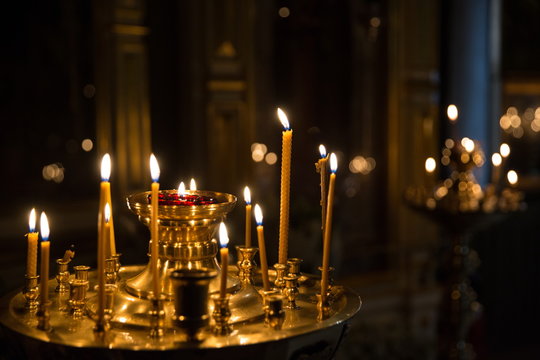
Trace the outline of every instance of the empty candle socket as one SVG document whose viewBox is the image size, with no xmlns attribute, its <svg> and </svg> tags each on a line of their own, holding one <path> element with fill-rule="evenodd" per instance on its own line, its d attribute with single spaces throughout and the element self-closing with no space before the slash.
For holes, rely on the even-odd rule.
<svg viewBox="0 0 540 360">
<path fill-rule="evenodd" d="M 236 246 L 238 260 L 237 264 L 238 270 L 238 276 L 242 284 L 248 284 L 253 285 L 253 278 L 256 268 L 256 264 L 254 258 L 259 248 L 254 247 Z"/>
<path fill-rule="evenodd" d="M 281 291 L 285 286 L 284 275 L 285 277 L 288 266 L 285 264 L 278 263 L 274 265 L 274 268 L 276 272 L 276 277 L 274 283 L 275 287 L 279 290 Z"/>
<path fill-rule="evenodd" d="M 296 299 L 299 293 L 298 286 L 297 276 L 287 276 L 283 278 L 285 282 L 285 287 L 282 291 L 283 295 L 287 301 L 286 308 L 289 309 L 297 309 L 298 307 L 296 304 Z"/>
<path fill-rule="evenodd" d="M 276 295 L 270 295 L 266 298 L 265 317 L 265 324 L 272 328 L 276 330 L 281 330 L 282 326 L 285 319 L 285 312 L 283 309 L 283 296 L 275 294 Z"/>
<path fill-rule="evenodd" d="M 229 304 L 230 294 L 228 294 L 224 297 L 220 297 L 219 294 L 215 294 L 211 297 L 214 303 L 214 309 L 212 315 L 214 321 L 214 325 L 211 331 L 216 335 L 221 336 L 230 334 L 232 330 L 229 322 L 231 315 Z"/>
<path fill-rule="evenodd" d="M 70 274 L 68 269 L 69 261 L 65 261 L 64 259 L 56 259 L 57 267 L 57 273 L 56 277 L 57 285 L 54 291 L 61 293 L 65 293 L 69 292 L 69 278 Z"/>
<path fill-rule="evenodd" d="M 81 319 L 85 315 L 86 295 L 89 284 L 88 285 L 88 280 L 75 279 L 69 281 L 69 287 L 70 297 L 68 302 L 70 310 L 69 311 L 70 315 L 75 319 Z"/>
</svg>

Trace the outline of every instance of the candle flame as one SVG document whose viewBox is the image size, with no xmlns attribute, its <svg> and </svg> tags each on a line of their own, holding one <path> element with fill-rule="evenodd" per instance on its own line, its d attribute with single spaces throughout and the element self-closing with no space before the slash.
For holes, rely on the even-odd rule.
<svg viewBox="0 0 540 360">
<path fill-rule="evenodd" d="M 491 158 L 493 166 L 498 167 L 496 166 L 500 166 L 502 162 L 502 158 L 500 154 L 498 153 L 494 153 Z"/>
<path fill-rule="evenodd" d="M 282 124 L 285 130 L 290 130 L 290 125 L 287 116 L 284 111 L 279 108 L 277 108 L 277 113 L 278 117 Z"/>
<path fill-rule="evenodd" d="M 104 208 L 104 218 L 106 223 L 108 223 L 110 221 L 111 215 L 111 209 L 109 203 L 107 202 Z"/>
<path fill-rule="evenodd" d="M 458 116 L 458 109 L 456 105 L 455 105 L 452 104 L 447 107 L 447 115 L 449 119 L 449 120 L 453 122 L 457 120 Z"/>
<path fill-rule="evenodd" d="M 45 212 L 42 212 L 40 218 L 40 229 L 42 240 L 43 241 L 48 241 L 49 236 L 50 232 L 48 220 Z"/>
<path fill-rule="evenodd" d="M 227 229 L 224 223 L 222 222 L 221 221 L 219 231 L 219 235 L 221 247 L 225 247 L 228 245 L 229 241 L 229 239 Z"/>
<path fill-rule="evenodd" d="M 508 170 L 507 176 L 508 182 L 512 185 L 513 185 L 517 184 L 518 180 L 518 175 L 516 171 L 512 170 L 510 170 L 509 172 Z"/>
<path fill-rule="evenodd" d="M 465 149 L 466 151 L 470 153 L 470 152 L 474 151 L 475 147 L 475 145 L 474 141 L 467 137 L 465 137 L 461 140 L 461 144 Z"/>
<path fill-rule="evenodd" d="M 29 232 L 35 232 L 36 224 L 36 215 L 35 208 L 33 208 L 30 213 L 29 218 Z"/>
<path fill-rule="evenodd" d="M 190 183 L 190 190 L 194 191 L 197 190 L 197 186 L 194 178 L 191 178 Z"/>
<path fill-rule="evenodd" d="M 247 205 L 249 205 L 251 202 L 251 195 L 250 190 L 248 186 L 247 185 L 244 189 L 244 198 Z"/>
<path fill-rule="evenodd" d="M 503 142 L 500 146 L 500 153 L 503 158 L 504 158 L 508 157 L 511 151 L 511 150 L 508 144 L 504 143 Z"/>
<path fill-rule="evenodd" d="M 101 175 L 102 181 L 109 181 L 110 176 L 111 172 L 111 160 L 110 156 L 107 152 L 102 158 L 101 165 Z"/>
<path fill-rule="evenodd" d="M 319 144 L 319 150 L 321 158 L 325 158 L 327 154 L 327 152 L 325 147 L 322 143 L 320 146 Z"/>
<path fill-rule="evenodd" d="M 258 226 L 262 226 L 263 222 L 263 216 L 261 208 L 258 204 L 256 204 L 254 210 L 254 215 Z"/>
<path fill-rule="evenodd" d="M 335 173 L 337 170 L 338 165 L 337 160 L 336 154 L 332 153 L 330 155 L 330 169 L 332 173 Z"/>
<path fill-rule="evenodd" d="M 178 189 L 178 195 L 180 196 L 184 196 L 186 192 L 186 191 L 185 187 L 184 182 L 180 182 Z"/>
<path fill-rule="evenodd" d="M 152 155 L 151 153 L 150 160 L 150 165 L 151 177 L 154 183 L 159 181 L 160 172 L 160 169 L 156 158 L 153 153 Z"/>
<path fill-rule="evenodd" d="M 430 157 L 426 159 L 425 164 L 425 170 L 429 173 L 431 173 L 435 171 L 436 167 L 436 162 L 434 158 L 432 157 Z"/>
</svg>

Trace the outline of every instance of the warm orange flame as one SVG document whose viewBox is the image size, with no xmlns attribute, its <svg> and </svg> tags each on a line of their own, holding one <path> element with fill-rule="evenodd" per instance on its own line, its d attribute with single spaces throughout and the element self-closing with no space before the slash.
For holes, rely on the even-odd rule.
<svg viewBox="0 0 540 360">
<path fill-rule="evenodd" d="M 191 178 L 190 183 L 190 190 L 194 191 L 197 190 L 197 186 L 194 178 Z"/>
<path fill-rule="evenodd" d="M 335 173 L 337 170 L 338 165 L 337 160 L 336 154 L 332 153 L 330 155 L 330 168 L 331 172 Z"/>
<path fill-rule="evenodd" d="M 284 111 L 279 108 L 277 108 L 277 113 L 278 117 L 282 124 L 285 130 L 289 130 L 290 129 L 290 125 L 287 116 Z"/>
<path fill-rule="evenodd" d="M 250 204 L 251 202 L 251 195 L 250 190 L 248 186 L 247 185 L 244 189 L 244 197 L 246 204 Z"/>
<path fill-rule="evenodd" d="M 183 182 L 180 182 L 178 189 L 178 195 L 180 196 L 184 196 L 186 192 L 185 186 Z"/>
<path fill-rule="evenodd" d="M 31 232 L 35 232 L 36 224 L 36 213 L 34 208 L 33 208 L 30 213 L 29 218 L 29 231 Z"/>
<path fill-rule="evenodd" d="M 517 184 L 518 180 L 518 175 L 516 171 L 512 170 L 510 170 L 509 172 L 508 170 L 507 176 L 508 182 L 512 185 L 513 185 Z"/>
<path fill-rule="evenodd" d="M 160 169 L 156 158 L 153 153 L 152 155 L 151 153 L 150 160 L 150 168 L 152 180 L 155 182 L 158 182 L 159 180 L 160 173 Z"/>
<path fill-rule="evenodd" d="M 500 154 L 498 153 L 494 153 L 491 158 L 493 166 L 498 167 L 496 166 L 500 166 L 502 162 L 502 158 Z"/>
<path fill-rule="evenodd" d="M 219 235 L 221 247 L 225 247 L 228 245 L 229 241 L 229 239 L 227 229 L 224 223 L 222 222 L 220 225 L 219 231 Z"/>
<path fill-rule="evenodd" d="M 425 164 L 425 170 L 429 173 L 431 173 L 435 171 L 436 167 L 436 162 L 434 158 L 432 157 L 430 157 L 426 159 Z"/>
<path fill-rule="evenodd" d="M 254 213 L 257 225 L 262 225 L 263 221 L 263 216 L 262 211 L 259 205 L 257 204 L 256 204 L 254 209 Z"/>
<path fill-rule="evenodd" d="M 325 147 L 322 143 L 320 146 L 319 144 L 319 153 L 320 151 L 321 158 L 325 158 L 327 154 L 327 152 Z"/>
<path fill-rule="evenodd" d="M 503 158 L 504 158 L 508 157 L 511 151 L 510 146 L 508 144 L 504 143 L 503 142 L 500 146 L 500 153 Z"/>
<path fill-rule="evenodd" d="M 109 203 L 107 202 L 104 209 L 104 218 L 106 223 L 108 223 L 110 221 L 111 215 L 111 209 Z"/>
<path fill-rule="evenodd" d="M 109 181 L 110 176 L 111 172 L 111 160 L 110 156 L 107 152 L 102 158 L 101 165 L 101 175 L 102 181 Z"/>
<path fill-rule="evenodd" d="M 40 230 L 43 242 L 44 241 L 48 241 L 49 236 L 50 232 L 48 220 L 46 215 L 45 212 L 42 212 L 40 218 Z"/>
</svg>

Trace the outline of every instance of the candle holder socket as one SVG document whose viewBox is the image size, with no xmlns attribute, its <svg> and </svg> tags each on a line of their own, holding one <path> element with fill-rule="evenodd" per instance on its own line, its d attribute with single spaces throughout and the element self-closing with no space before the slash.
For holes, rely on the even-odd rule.
<svg viewBox="0 0 540 360">
<path fill-rule="evenodd" d="M 283 309 L 283 295 L 273 294 L 275 295 L 268 295 L 266 300 L 267 304 L 265 308 L 265 324 L 272 328 L 276 330 L 280 330 L 285 320 L 286 313 Z"/>
<path fill-rule="evenodd" d="M 288 270 L 288 276 L 297 277 L 297 279 L 301 276 L 300 270 L 300 266 L 303 261 L 303 259 L 297 258 L 291 258 L 287 260 Z"/>
<path fill-rule="evenodd" d="M 116 266 L 116 261 L 114 258 L 110 258 L 105 260 L 105 267 L 104 265 L 105 273 L 105 284 L 109 284 L 113 285 L 116 284 L 117 277 Z"/>
<path fill-rule="evenodd" d="M 55 292 L 62 293 L 69 293 L 69 279 L 70 275 L 68 267 L 69 261 L 65 261 L 64 259 L 57 259 L 56 262 L 58 266 L 57 271 L 56 280 L 58 284 L 55 289 Z"/>
<path fill-rule="evenodd" d="M 39 295 L 39 275 L 33 276 L 25 275 L 25 286 L 23 290 L 23 294 L 26 300 L 25 307 L 29 312 L 33 312 L 37 310 L 39 303 L 38 299 Z"/>
<path fill-rule="evenodd" d="M 117 285 L 113 284 L 106 284 L 105 287 L 105 307 L 104 312 L 106 317 L 107 315 L 109 319 L 112 319 L 114 315 L 114 300 L 115 294 L 117 291 Z"/>
<path fill-rule="evenodd" d="M 115 263 L 115 272 L 116 276 L 115 280 L 117 283 L 120 279 L 120 271 L 121 267 L 120 258 L 122 254 L 120 253 L 115 253 L 117 254 L 113 254 L 112 257 L 114 259 Z"/>
<path fill-rule="evenodd" d="M 284 277 L 288 267 L 286 264 L 285 264 L 278 263 L 274 265 L 275 272 L 276 270 L 276 275 L 274 283 L 276 289 L 277 289 L 281 292 L 285 285 Z"/>
<path fill-rule="evenodd" d="M 256 264 L 254 258 L 259 248 L 254 247 L 236 246 L 238 260 L 237 264 L 238 272 L 238 276 L 243 286 L 244 285 L 253 285 L 253 279 L 256 268 Z"/>
<path fill-rule="evenodd" d="M 333 276 L 335 269 L 334 267 L 330 266 L 328 270 L 328 286 L 327 291 L 328 295 L 330 293 L 332 288 L 334 285 L 334 281 Z M 318 269 L 321 273 L 322 275 L 323 270 L 323 266 L 319 266 Z M 322 276 L 321 277 L 322 279 Z"/>
<path fill-rule="evenodd" d="M 88 280 L 84 280 L 75 278 L 69 282 L 69 287 L 70 297 L 68 302 L 70 309 L 70 315 L 75 319 L 82 319 L 85 314 L 86 298 L 87 290 L 89 286 Z"/>
<path fill-rule="evenodd" d="M 170 278 L 174 292 L 174 303 L 175 313 L 172 319 L 175 326 L 185 330 L 189 341 L 199 341 L 198 336 L 201 330 L 207 326 L 209 322 L 208 305 L 208 293 L 210 282 L 217 276 L 217 272 L 212 269 L 181 269 L 170 272 Z"/>
<path fill-rule="evenodd" d="M 287 301 L 285 308 L 290 309 L 298 309 L 298 306 L 296 304 L 296 299 L 299 293 L 298 286 L 298 276 L 285 276 L 284 279 L 285 283 L 285 287 L 282 291 L 283 295 Z"/>
<path fill-rule="evenodd" d="M 50 313 L 49 311 L 50 301 L 45 301 L 47 302 L 41 303 L 39 304 L 39 308 L 36 314 L 38 322 L 37 328 L 40 330 L 45 331 L 49 331 L 51 330 L 50 321 Z"/>
<path fill-rule="evenodd" d="M 229 322 L 231 315 L 229 303 L 230 295 L 226 293 L 225 297 L 221 297 L 219 294 L 215 294 L 211 297 L 214 303 L 214 309 L 212 315 L 214 321 L 214 325 L 212 329 L 213 333 L 218 336 L 222 336 L 230 334 L 232 330 Z"/>
<path fill-rule="evenodd" d="M 328 319 L 330 316 L 330 305 L 328 301 L 328 297 L 326 296 L 322 297 L 320 293 L 316 295 L 317 299 L 317 306 L 318 314 L 317 319 L 318 321 L 322 321 Z"/>
<path fill-rule="evenodd" d="M 164 329 L 165 315 L 164 306 L 163 302 L 164 300 L 162 296 L 157 298 L 153 297 L 151 299 L 152 307 L 149 312 L 150 320 L 150 337 L 154 339 L 161 339 L 164 335 Z"/>
<path fill-rule="evenodd" d="M 77 280 L 81 280 L 88 281 L 88 273 L 90 269 L 90 267 L 85 265 L 77 265 L 79 266 L 74 266 L 73 268 L 75 272 L 75 279 Z"/>
</svg>

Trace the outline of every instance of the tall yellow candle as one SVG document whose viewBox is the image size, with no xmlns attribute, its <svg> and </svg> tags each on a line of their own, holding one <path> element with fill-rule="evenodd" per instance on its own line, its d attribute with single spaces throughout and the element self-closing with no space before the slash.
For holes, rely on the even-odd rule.
<svg viewBox="0 0 540 360">
<path fill-rule="evenodd" d="M 40 303 L 44 304 L 48 302 L 48 289 L 49 267 L 49 258 L 50 246 L 49 237 L 50 231 L 47 217 L 45 213 L 46 212 L 42 212 L 40 218 L 40 227 L 42 240 L 40 244 L 41 253 L 40 276 L 41 276 L 40 283 Z"/>
<path fill-rule="evenodd" d="M 277 112 L 278 116 L 284 128 L 282 135 L 282 153 L 281 176 L 280 212 L 279 233 L 279 247 L 278 262 L 281 264 L 286 264 L 288 253 L 289 212 L 290 186 L 291 151 L 292 149 L 292 138 L 293 132 L 290 128 L 289 122 L 285 113 L 278 107 Z"/>
<path fill-rule="evenodd" d="M 255 206 L 254 212 L 257 224 L 257 233 L 258 237 L 259 253 L 261 270 L 261 274 L 263 282 L 263 291 L 270 291 L 270 284 L 268 274 L 268 268 L 266 251 L 264 235 L 263 220 L 263 215 L 260 207 L 257 203 Z"/>
<path fill-rule="evenodd" d="M 111 215 L 109 223 L 110 229 L 110 234 L 108 242 L 105 244 L 106 250 L 106 258 L 110 258 L 116 254 L 115 238 L 114 233 L 114 225 L 112 213 L 112 203 L 110 183 L 109 181 L 111 172 L 111 159 L 108 153 L 103 156 L 101 163 L 101 178 L 102 180 L 100 184 L 100 197 L 98 221 L 98 234 L 101 233 L 105 221 L 104 220 L 103 211 L 106 203 L 109 203 L 111 207 Z"/>
<path fill-rule="evenodd" d="M 220 297 L 223 298 L 226 296 L 227 283 L 228 267 L 228 250 L 227 246 L 229 241 L 227 229 L 224 223 L 222 222 L 219 229 L 219 235 L 221 247 L 220 251 L 221 261 L 221 266 L 220 289 Z"/>
<path fill-rule="evenodd" d="M 331 245 L 330 241 L 331 241 L 333 205 L 334 194 L 337 165 L 337 158 L 333 152 L 330 156 L 330 165 L 331 173 L 329 182 L 328 195 L 327 210 L 325 224 L 325 228 L 323 246 L 322 272 L 321 283 L 321 297 L 325 300 L 329 281 L 329 271 L 330 265 L 329 265 Z"/>
<path fill-rule="evenodd" d="M 153 292 L 155 297 L 158 298 L 161 292 L 160 289 L 160 281 L 158 265 L 158 256 L 159 258 L 158 249 L 159 242 L 158 237 L 158 209 L 159 187 L 159 183 L 160 169 L 157 160 L 153 154 L 150 155 L 150 164 L 151 176 L 153 181 L 151 187 L 151 227 L 150 225 L 152 243 L 151 252 L 151 267 L 153 278 Z"/>
<path fill-rule="evenodd" d="M 27 245 L 28 243 L 27 252 L 27 268 L 26 273 L 29 277 L 33 277 L 37 275 L 37 251 L 38 237 L 39 233 L 35 231 L 36 225 L 36 214 L 35 209 L 32 209 L 29 216 L 29 232 L 27 235 Z"/>
<path fill-rule="evenodd" d="M 252 222 L 251 215 L 252 210 L 251 199 L 251 195 L 250 190 L 248 186 L 247 185 L 244 189 L 244 198 L 246 203 L 245 212 L 245 247 L 250 247 L 252 246 L 251 235 L 251 220 Z"/>
<path fill-rule="evenodd" d="M 111 211 L 109 203 L 106 203 L 104 207 L 104 221 L 103 225 L 102 230 L 98 239 L 98 308 L 98 323 L 102 325 L 104 320 L 105 302 L 105 261 L 107 250 L 107 246 L 110 235 L 110 227 Z"/>
<path fill-rule="evenodd" d="M 328 158 L 325 146 L 321 144 L 319 147 L 319 151 L 321 157 L 316 164 L 316 169 L 320 174 L 320 182 L 321 198 L 320 202 L 321 210 L 321 229 L 324 237 L 324 228 L 326 217 L 326 191 L 327 185 L 326 187 L 327 177 L 327 166 Z"/>
</svg>

